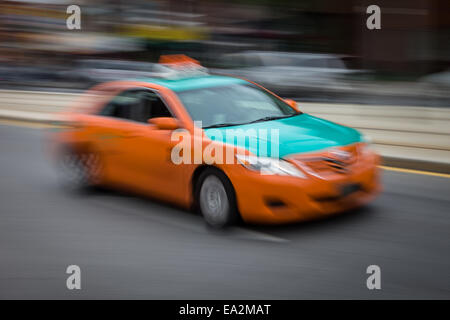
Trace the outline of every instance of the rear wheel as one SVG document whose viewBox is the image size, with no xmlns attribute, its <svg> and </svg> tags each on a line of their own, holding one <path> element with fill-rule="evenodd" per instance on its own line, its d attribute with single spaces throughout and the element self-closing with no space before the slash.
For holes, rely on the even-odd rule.
<svg viewBox="0 0 450 320">
<path fill-rule="evenodd" d="M 88 189 L 97 185 L 100 169 L 100 163 L 99 156 L 93 152 L 87 151 L 77 151 L 70 149 L 65 149 L 60 155 L 58 161 L 58 168 L 60 181 L 63 187 L 72 191 L 80 191 Z"/>
<path fill-rule="evenodd" d="M 216 228 L 222 228 L 237 222 L 239 216 L 237 208 L 234 189 L 231 183 L 224 173 L 217 169 L 212 168 L 208 168 L 200 175 L 197 187 L 197 201 L 202 215 L 209 226 Z"/>
</svg>

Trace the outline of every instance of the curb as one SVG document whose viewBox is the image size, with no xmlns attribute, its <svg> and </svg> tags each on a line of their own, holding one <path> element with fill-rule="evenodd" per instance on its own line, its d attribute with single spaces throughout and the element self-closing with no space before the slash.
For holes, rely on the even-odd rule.
<svg viewBox="0 0 450 320">
<path fill-rule="evenodd" d="M 404 169 L 418 170 L 423 171 L 446 174 L 450 174 L 450 164 L 420 160 L 399 158 L 386 156 L 382 156 L 382 165 L 385 166 L 396 167 Z"/>
<path fill-rule="evenodd" d="M 50 124 L 57 125 L 63 122 L 63 117 L 55 114 L 50 114 L 42 112 L 17 111 L 10 110 L 0 109 L 0 120 L 5 120 L 20 121 L 33 123 L 37 123 Z"/>
</svg>

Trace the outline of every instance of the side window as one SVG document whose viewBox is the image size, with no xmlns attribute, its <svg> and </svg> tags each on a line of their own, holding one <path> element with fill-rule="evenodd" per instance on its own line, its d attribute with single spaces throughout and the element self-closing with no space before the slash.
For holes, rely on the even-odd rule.
<svg viewBox="0 0 450 320">
<path fill-rule="evenodd" d="M 135 90 L 128 90 L 121 93 L 116 96 L 101 110 L 99 114 L 105 116 L 130 120 L 138 122 L 146 123 L 148 119 L 158 117 L 173 117 L 171 113 L 163 101 L 156 93 L 146 90 L 137 89 Z"/>
<path fill-rule="evenodd" d="M 141 102 L 142 100 L 140 112 L 137 116 L 136 121 L 143 122 L 147 122 L 147 120 L 151 118 L 162 117 L 173 117 L 171 113 L 165 104 L 162 100 L 156 93 L 149 91 L 144 91 L 140 92 Z"/>
<path fill-rule="evenodd" d="M 140 99 L 136 91 L 124 91 L 117 95 L 101 110 L 99 114 L 105 116 L 117 118 L 128 119 L 132 119 L 132 115 L 134 110 L 139 107 L 141 103 Z"/>
</svg>

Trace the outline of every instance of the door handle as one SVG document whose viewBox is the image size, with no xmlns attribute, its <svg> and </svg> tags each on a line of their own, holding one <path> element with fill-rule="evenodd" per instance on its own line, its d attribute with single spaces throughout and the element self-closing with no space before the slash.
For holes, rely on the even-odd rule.
<svg viewBox="0 0 450 320">
<path fill-rule="evenodd" d="M 134 138 L 143 137 L 143 135 L 139 133 L 133 132 L 128 132 L 130 133 L 125 133 L 120 136 L 122 138 Z"/>
</svg>

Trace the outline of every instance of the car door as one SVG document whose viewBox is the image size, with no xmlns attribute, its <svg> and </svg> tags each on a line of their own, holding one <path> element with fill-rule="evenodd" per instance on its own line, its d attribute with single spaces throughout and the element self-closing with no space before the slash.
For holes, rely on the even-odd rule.
<svg viewBox="0 0 450 320">
<path fill-rule="evenodd" d="M 130 91 L 132 96 L 140 102 L 130 105 L 127 125 L 123 127 L 122 132 L 123 137 L 117 145 L 118 159 L 121 167 L 121 171 L 126 175 L 127 184 L 137 190 L 147 192 L 157 196 L 162 197 L 168 200 L 177 200 L 184 199 L 184 195 L 180 194 L 185 188 L 182 187 L 185 182 L 184 171 L 183 165 L 175 165 L 171 159 L 171 155 L 172 147 L 177 143 L 171 141 L 172 130 L 160 130 L 153 125 L 148 123 L 149 118 L 166 117 L 174 117 L 173 113 L 160 95 L 156 92 L 149 89 L 137 89 Z"/>
<path fill-rule="evenodd" d="M 132 119 L 131 112 L 138 107 L 141 102 L 139 96 L 137 96 L 134 90 L 122 89 L 113 95 L 104 106 L 100 108 L 96 114 L 90 117 L 91 118 L 89 131 L 90 135 L 90 140 L 101 157 L 103 174 L 107 182 L 126 184 L 132 179 L 130 170 L 126 166 L 124 149 L 130 141 L 130 132 L 133 132 L 134 122 Z"/>
</svg>

